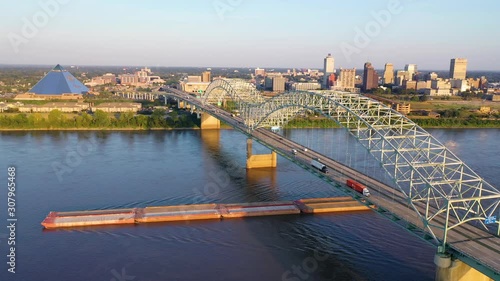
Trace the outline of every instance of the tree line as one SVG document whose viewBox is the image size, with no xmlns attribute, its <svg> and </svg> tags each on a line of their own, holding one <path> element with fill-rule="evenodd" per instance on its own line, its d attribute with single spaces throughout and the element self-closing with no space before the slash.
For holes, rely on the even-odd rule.
<svg viewBox="0 0 500 281">
<path fill-rule="evenodd" d="M 500 128 L 500 120 L 488 119 L 483 119 L 472 117 L 468 118 L 436 118 L 414 119 L 413 121 L 420 126 L 423 127 L 456 128 Z"/>
<path fill-rule="evenodd" d="M 23 113 L 13 114 L 5 114 L 0 116 L 0 129 L 88 129 L 116 129 L 122 128 L 127 129 L 153 129 L 190 128 L 199 127 L 199 122 L 194 115 L 179 114 L 176 110 L 166 116 L 165 110 L 157 109 L 150 115 L 137 115 L 132 112 L 127 112 L 111 116 L 107 113 L 101 110 L 97 110 L 92 114 L 84 112 L 74 117 L 68 117 L 59 110 L 52 110 L 47 117 L 39 113 L 35 113 L 27 114 Z"/>
</svg>

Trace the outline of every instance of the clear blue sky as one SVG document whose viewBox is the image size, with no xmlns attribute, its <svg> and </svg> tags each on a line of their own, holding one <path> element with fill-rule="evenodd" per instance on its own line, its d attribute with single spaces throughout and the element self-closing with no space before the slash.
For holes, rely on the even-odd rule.
<svg viewBox="0 0 500 281">
<path fill-rule="evenodd" d="M 448 69 L 450 59 L 456 57 L 468 57 L 470 70 L 500 70 L 499 0 L 466 2 L 447 0 L 362 0 L 354 1 L 320 0 L 228 0 L 140 1 L 122 0 L 118 1 L 76 0 L 26 0 L 22 1 L 3 1 L 0 13 L 0 64 L 131 65 L 145 66 L 256 67 L 295 67 L 322 68 L 323 58 L 330 52 L 335 58 L 335 67 L 360 68 L 369 60 L 379 69 L 387 62 L 392 62 L 398 70 L 408 63 L 418 64 L 419 69 Z M 399 5 L 387 22 L 376 21 L 373 13 L 388 9 L 389 3 L 396 1 Z M 356 29 L 363 30 L 370 27 L 375 28 L 367 43 L 355 44 Z M 48 16 L 39 3 L 58 3 L 56 12 Z M 22 32 L 26 25 L 25 20 L 35 24 L 36 31 L 25 36 Z M 348 56 L 343 48 L 350 48 L 352 55 Z M 17 42 L 17 54 L 11 41 Z"/>
</svg>

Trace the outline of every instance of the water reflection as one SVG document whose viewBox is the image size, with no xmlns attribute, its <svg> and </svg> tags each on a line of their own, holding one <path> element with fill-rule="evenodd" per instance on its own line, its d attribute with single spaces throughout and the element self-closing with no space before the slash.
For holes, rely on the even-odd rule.
<svg viewBox="0 0 500 281">
<path fill-rule="evenodd" d="M 283 274 L 297 266 L 302 268 L 305 260 L 314 270 L 307 272 L 309 280 L 434 280 L 433 256 L 435 249 L 374 213 L 357 213 L 309 216 L 305 215 L 123 226 L 78 228 L 51 232 L 42 230 L 39 223 L 49 211 L 123 208 L 215 202 L 236 203 L 334 196 L 340 192 L 280 156 L 277 169 L 246 170 L 246 136 L 231 130 L 213 131 L 112 132 L 0 132 L 0 166 L 16 165 L 20 168 L 19 210 L 22 215 L 19 255 L 25 268 L 13 278 L 0 271 L 0 280 L 111 280 L 113 268 L 119 272 L 124 268 L 138 280 L 282 280 Z M 458 143 L 457 155 L 495 186 L 500 186 L 500 180 L 496 175 L 500 167 L 498 144 L 500 130 L 476 130 L 454 132 L 441 129 L 443 142 L 452 140 Z M 287 133 L 291 138 L 308 142 L 312 148 L 340 158 L 366 170 L 377 169 L 362 152 L 366 150 L 357 146 L 344 130 L 294 130 Z M 51 171 L 50 162 L 65 161 L 67 151 L 86 141 L 98 143 L 96 151 L 82 158 L 81 163 L 60 183 Z M 328 255 L 328 259 L 314 263 L 315 250 Z M 329 148 L 321 144 L 327 140 L 333 144 Z M 298 274 L 288 277 L 301 279 Z M 0 262 L 7 262 L 4 255 Z M 160 277 L 157 272 L 167 273 Z"/>
</svg>

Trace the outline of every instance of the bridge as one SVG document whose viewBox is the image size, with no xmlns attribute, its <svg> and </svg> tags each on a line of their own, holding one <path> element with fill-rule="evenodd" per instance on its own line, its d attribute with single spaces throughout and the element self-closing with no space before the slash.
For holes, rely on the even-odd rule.
<svg viewBox="0 0 500 281">
<path fill-rule="evenodd" d="M 242 80 L 215 79 L 201 96 L 168 88 L 166 93 L 159 92 L 154 94 L 168 96 L 177 100 L 181 106 L 189 106 L 193 112 L 201 113 L 202 129 L 218 129 L 220 120 L 248 136 L 247 151 L 247 168 L 252 168 L 252 138 L 270 149 L 272 153 L 256 160 L 256 167 L 267 166 L 276 167 L 276 152 L 319 176 L 336 187 L 437 247 L 437 251 L 434 261 L 437 266 L 437 280 L 500 280 L 500 223 L 496 216 L 500 213 L 500 191 L 478 175 L 435 138 L 406 117 L 378 102 L 358 94 L 331 91 L 287 92 L 266 100 L 253 85 Z M 308 150 L 300 144 L 279 136 L 265 128 L 283 125 L 305 111 L 312 111 L 334 121 L 348 131 L 380 164 L 394 182 L 394 188 L 314 151 Z M 366 198 L 346 187 L 345 183 L 347 178 L 353 178 L 371 187 L 371 196 Z M 312 169 L 309 163 L 312 158 L 320 158 L 331 172 L 324 174 Z M 292 153 L 292 149 L 296 149 L 298 153 Z M 233 113 L 222 109 L 230 109 Z"/>
</svg>

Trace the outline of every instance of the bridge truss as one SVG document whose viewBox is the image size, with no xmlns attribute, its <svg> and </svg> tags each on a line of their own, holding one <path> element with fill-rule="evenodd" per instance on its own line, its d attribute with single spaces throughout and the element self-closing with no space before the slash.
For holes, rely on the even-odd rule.
<svg viewBox="0 0 500 281">
<path fill-rule="evenodd" d="M 228 97 L 233 101 L 237 103 L 238 107 L 247 104 L 251 104 L 260 103 L 264 102 L 264 99 L 260 93 L 253 84 L 241 79 L 215 79 L 208 87 L 202 97 L 202 102 L 205 103 L 221 104 L 226 101 Z"/>
<path fill-rule="evenodd" d="M 262 97 L 255 88 L 240 81 L 216 80 L 209 87 L 202 98 L 204 103 L 220 102 L 227 97 L 237 103 L 240 113 L 250 131 L 261 127 L 282 126 L 304 111 L 314 111 L 339 124 L 361 143 L 391 177 L 411 208 L 415 211 L 422 223 L 422 227 L 437 242 L 442 244 L 440 251 L 445 251 L 448 231 L 468 222 L 490 231 L 486 221 L 500 212 L 500 191 L 484 180 L 429 133 L 401 114 L 378 102 L 357 94 L 341 92 L 304 92 L 298 91 L 288 92 L 267 100 Z M 497 235 L 500 235 L 500 222 L 492 221 L 497 227 Z"/>
</svg>

